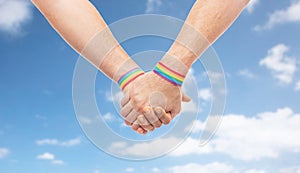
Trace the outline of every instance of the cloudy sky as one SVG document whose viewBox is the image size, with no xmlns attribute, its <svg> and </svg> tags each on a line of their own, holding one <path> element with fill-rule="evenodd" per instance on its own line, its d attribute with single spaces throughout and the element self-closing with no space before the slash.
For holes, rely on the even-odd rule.
<svg viewBox="0 0 300 173">
<path fill-rule="evenodd" d="M 300 59 L 300 0 L 275 1 L 265 0 L 253 0 L 234 24 L 213 46 L 222 62 L 226 74 L 227 88 L 227 102 L 224 117 L 217 133 L 209 143 L 202 147 L 198 147 L 198 138 L 203 129 L 212 98 L 209 82 L 201 65 L 197 64 L 192 69 L 199 89 L 198 94 L 200 105 L 199 118 L 193 131 L 183 144 L 171 153 L 157 159 L 136 162 L 119 159 L 108 155 L 97 148 L 87 139 L 77 121 L 73 107 L 72 96 L 72 77 L 78 55 L 59 37 L 33 5 L 28 0 L 0 0 L 0 141 L 0 172 L 10 173 L 33 172 L 59 172 L 90 173 L 133 172 L 157 173 L 161 172 L 174 173 L 288 173 L 300 173 L 300 167 L 300 108 L 299 104 L 300 92 L 300 79 L 299 75 Z M 105 1 L 93 0 L 92 2 L 101 13 L 108 24 L 130 16 L 151 13 L 168 15 L 184 20 L 194 2 L 193 0 L 178 1 L 166 0 L 115 0 Z M 114 109 L 113 100 L 121 96 L 117 93 L 110 95 L 109 81 L 105 76 L 98 74 L 96 84 L 97 101 L 102 108 L 103 118 L 112 129 L 121 134 L 134 138 L 138 136 L 125 127 Z M 130 55 L 149 50 L 167 51 L 172 42 L 163 39 L 146 37 L 130 40 L 122 45 Z M 184 106 L 188 113 L 197 113 L 197 109 L 192 103 Z M 138 150 L 134 146 L 128 146 L 123 149 L 127 151 Z M 83 119 L 88 125 L 93 120 Z M 165 145 L 172 141 L 164 141 Z"/>
</svg>

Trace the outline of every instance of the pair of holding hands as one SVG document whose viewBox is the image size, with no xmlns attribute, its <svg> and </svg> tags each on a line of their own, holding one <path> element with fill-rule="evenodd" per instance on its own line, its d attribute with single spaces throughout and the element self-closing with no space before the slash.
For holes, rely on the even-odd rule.
<svg viewBox="0 0 300 173">
<path fill-rule="evenodd" d="M 132 127 L 132 129 L 140 134 L 147 134 L 148 132 L 160 127 L 164 124 L 165 125 L 169 124 L 174 117 L 180 113 L 181 109 L 181 102 L 189 102 L 190 98 L 181 91 L 180 85 L 177 85 L 160 74 L 156 73 L 158 72 L 154 70 L 139 76 L 130 82 L 123 90 L 124 96 L 121 101 L 121 109 L 120 113 L 123 117 L 125 121 L 125 124 Z M 173 75 L 169 73 L 165 73 L 166 77 Z"/>
</svg>

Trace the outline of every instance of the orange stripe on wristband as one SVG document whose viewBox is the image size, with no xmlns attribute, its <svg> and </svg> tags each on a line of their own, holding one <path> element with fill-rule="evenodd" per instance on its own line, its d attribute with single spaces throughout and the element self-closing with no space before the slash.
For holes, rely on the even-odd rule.
<svg viewBox="0 0 300 173">
<path fill-rule="evenodd" d="M 119 79 L 118 83 L 121 89 L 124 90 L 129 83 L 130 83 L 140 76 L 144 74 L 144 71 L 139 68 L 136 68 L 131 70 L 125 74 Z"/>
<path fill-rule="evenodd" d="M 180 86 L 181 86 L 184 80 L 185 76 L 180 74 L 177 72 L 169 68 L 165 65 L 163 63 L 159 62 L 156 66 L 153 71 L 158 75 L 163 78 L 169 82 L 170 82 L 175 85 Z"/>
</svg>

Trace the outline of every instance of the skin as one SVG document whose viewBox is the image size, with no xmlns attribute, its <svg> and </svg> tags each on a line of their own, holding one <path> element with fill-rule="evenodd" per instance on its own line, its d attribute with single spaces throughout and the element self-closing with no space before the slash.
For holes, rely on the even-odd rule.
<svg viewBox="0 0 300 173">
<path fill-rule="evenodd" d="M 46 18 L 51 25 L 62 37 L 71 47 L 79 53 L 81 53 L 90 40 L 92 38 L 98 33 L 106 29 L 107 25 L 101 16 L 93 5 L 87 0 L 50 0 L 52 1 L 44 0 L 31 0 L 34 4 L 41 12 Z M 85 58 L 98 68 L 111 79 L 113 80 L 114 75 L 117 71 L 122 65 L 124 63 L 131 60 L 128 55 L 120 45 L 116 46 L 107 56 L 100 67 L 95 57 L 87 56 Z M 115 39 L 111 32 L 104 37 L 102 45 L 109 41 L 115 41 Z"/>
<path fill-rule="evenodd" d="M 94 6 L 87 0 L 50 0 L 52 1 L 44 0 L 32 0 L 33 3 L 40 11 L 43 14 L 50 24 L 70 46 L 80 54 L 85 48 L 85 47 L 94 36 L 98 33 L 104 30 L 107 30 L 107 34 L 104 34 L 102 38 L 96 43 L 99 45 L 104 45 L 108 43 L 112 43 L 117 42 L 113 35 L 108 28 L 105 22 Z M 122 69 L 122 65 L 125 64 L 133 67 L 137 66 L 131 59 L 121 46 L 118 43 L 117 46 L 107 54 L 100 66 L 99 63 L 97 56 L 90 56 L 89 52 L 86 52 L 87 56 L 82 55 L 96 67 L 109 77 L 111 80 L 117 81 L 123 73 L 118 74 L 118 70 Z M 127 125 L 133 125 L 133 123 L 129 123 L 129 121 L 133 122 L 137 120 L 138 112 L 135 116 L 130 116 L 131 120 L 125 119 Z M 163 113 L 163 114 L 158 116 L 165 121 L 169 118 L 167 114 Z M 138 125 L 136 123 L 134 127 L 138 128 L 140 127 L 140 133 L 144 133 L 148 132 Z M 160 127 L 161 123 L 160 121 L 156 123 L 156 127 Z M 152 111 L 150 115 L 154 117 L 154 112 Z M 124 92 L 126 95 L 126 90 Z M 153 130 L 148 128 L 147 128 L 149 130 Z"/>
<path fill-rule="evenodd" d="M 163 124 L 168 125 L 175 115 L 176 115 L 180 112 L 181 108 L 181 102 L 187 102 L 191 100 L 187 95 L 183 95 L 180 88 L 168 82 L 152 72 L 148 72 L 131 83 L 126 92 L 131 96 L 124 98 L 121 102 L 123 107 L 120 114 L 128 120 L 128 125 L 132 125 L 132 129 L 139 133 L 143 134 L 147 131 L 152 131 L 156 128 L 158 128 Z M 153 93 L 163 93 L 160 97 L 154 95 L 154 103 L 157 103 L 153 109 L 149 103 L 149 97 Z M 136 121 L 132 121 L 139 112 L 143 112 L 143 115 L 139 115 Z M 132 109 L 132 105 L 137 106 Z M 142 128 L 138 128 L 139 124 Z M 164 100 L 160 103 L 158 102 Z"/>
<path fill-rule="evenodd" d="M 190 68 L 195 61 L 206 49 L 209 46 L 219 38 L 233 23 L 238 17 L 249 2 L 250 0 L 197 0 L 191 10 L 185 22 L 187 24 L 192 27 L 200 33 L 207 40 L 197 43 L 199 44 L 183 45 L 176 40 L 167 53 L 167 54 L 172 55 L 179 58 L 186 66 Z M 189 49 L 196 50 L 198 45 L 203 45 L 197 55 Z M 178 37 L 188 37 L 183 34 L 187 33 L 182 29 Z"/>
<path fill-rule="evenodd" d="M 126 119 L 126 124 L 131 125 L 134 130 L 143 134 L 156 128 L 160 127 L 162 123 L 167 124 L 171 121 L 171 119 L 179 113 L 181 108 L 181 101 L 189 101 L 188 97 L 182 94 L 181 90 L 161 79 L 151 72 L 145 75 L 132 82 L 124 91 L 125 97 L 124 97 L 121 111 Z M 85 46 L 95 34 L 107 28 L 106 23 L 92 4 L 87 0 L 54 0 L 50 1 L 44 0 L 31 0 L 35 5 L 43 14 L 52 26 L 70 45 L 74 49 L 80 54 Z M 198 0 L 195 3 L 186 21 L 186 23 L 197 29 L 207 39 L 210 44 L 214 42 L 218 37 L 222 35 L 235 20 L 249 1 L 250 0 Z M 111 51 L 103 61 L 100 67 L 97 61 L 97 57 L 84 57 L 111 79 L 116 81 L 115 74 L 126 61 L 131 61 L 129 56 L 119 44 Z M 179 58 L 189 69 L 193 63 L 204 51 L 208 45 L 202 47 L 203 50 L 196 54 L 188 48 L 194 49 L 199 44 L 187 45 L 182 45 L 179 41 L 175 41 L 167 54 L 173 55 Z M 149 97 L 155 92 L 162 92 L 166 101 L 166 105 L 159 105 L 159 98 L 155 107 L 149 105 Z M 104 46 L 107 41 L 112 42 L 116 41 L 111 32 L 103 37 L 103 42 L 97 43 Z M 184 38 L 185 36 L 184 28 L 179 35 Z M 136 65 L 133 61 L 130 65 Z M 156 85 L 159 81 L 162 85 Z M 132 107 L 127 110 L 129 106 Z"/>
<path fill-rule="evenodd" d="M 191 26 L 202 35 L 205 40 L 195 40 L 196 44 L 191 42 L 185 42 L 185 46 L 176 40 L 169 50 L 166 55 L 171 55 L 178 58 L 186 67 L 190 68 L 195 61 L 206 49 L 210 45 L 220 37 L 231 25 L 237 18 L 249 2 L 249 0 L 197 0 L 191 10 L 185 22 L 187 24 Z M 154 91 L 162 91 L 165 95 L 167 102 L 166 112 L 172 113 L 171 119 L 180 112 L 180 102 L 182 98 L 180 96 L 180 89 L 175 89 L 166 82 L 162 85 L 154 85 L 162 81 L 150 72 L 149 76 L 152 76 L 151 80 L 147 79 L 147 76 L 133 82 L 131 90 L 135 92 L 129 92 L 132 101 L 128 101 L 136 110 L 140 110 L 147 102 L 147 96 L 151 95 Z M 143 132 L 143 129 L 137 127 L 135 124 L 140 124 L 144 129 L 147 129 L 155 126 L 156 121 L 149 121 L 154 119 L 151 114 L 145 114 L 145 110 L 142 115 L 139 116 L 137 121 L 133 123 L 133 130 L 139 132 Z M 183 28 L 179 34 L 178 38 L 186 38 L 190 32 L 183 27 Z M 140 89 L 136 86 L 144 86 L 146 82 L 146 88 Z M 164 58 L 162 60 L 172 61 L 172 60 Z M 192 51 L 190 50 L 198 50 L 199 51 Z M 171 64 L 173 62 L 166 62 Z"/>
</svg>

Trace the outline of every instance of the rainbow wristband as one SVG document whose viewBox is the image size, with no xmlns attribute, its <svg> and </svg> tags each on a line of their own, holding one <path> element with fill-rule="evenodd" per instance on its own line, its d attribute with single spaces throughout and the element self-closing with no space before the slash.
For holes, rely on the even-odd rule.
<svg viewBox="0 0 300 173">
<path fill-rule="evenodd" d="M 154 69 L 153 72 L 164 79 L 173 84 L 177 86 L 181 86 L 184 80 L 185 76 L 180 74 L 177 72 L 169 68 L 161 62 L 159 62 Z"/>
<path fill-rule="evenodd" d="M 144 74 L 144 71 L 141 69 L 137 67 L 138 68 L 135 68 L 129 71 L 122 76 L 120 78 L 118 81 L 118 83 L 121 89 L 124 90 L 126 86 L 140 76 Z"/>
</svg>

